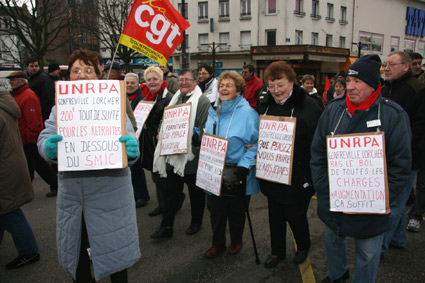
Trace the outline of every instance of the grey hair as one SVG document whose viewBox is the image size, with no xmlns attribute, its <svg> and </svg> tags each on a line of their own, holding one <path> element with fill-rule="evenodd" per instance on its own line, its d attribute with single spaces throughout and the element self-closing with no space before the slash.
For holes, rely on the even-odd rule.
<svg viewBox="0 0 425 283">
<path fill-rule="evenodd" d="M 125 79 L 129 78 L 127 77 L 132 77 L 136 78 L 139 83 L 139 76 L 135 73 L 128 73 L 125 75 Z"/>
</svg>

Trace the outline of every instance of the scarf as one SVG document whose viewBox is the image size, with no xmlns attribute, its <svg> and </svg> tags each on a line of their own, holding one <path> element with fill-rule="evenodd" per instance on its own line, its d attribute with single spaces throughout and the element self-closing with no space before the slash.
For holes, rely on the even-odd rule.
<svg viewBox="0 0 425 283">
<path fill-rule="evenodd" d="M 167 82 L 164 80 L 159 90 L 156 92 L 152 94 L 149 90 L 149 89 L 146 84 L 142 84 L 140 87 L 142 94 L 143 97 L 145 97 L 145 100 L 148 101 L 154 101 L 158 94 L 162 93 L 164 89 L 168 86 Z"/>
<path fill-rule="evenodd" d="M 379 83 L 379 86 L 363 103 L 358 106 L 350 102 L 349 95 L 346 96 L 346 102 L 348 110 L 351 115 L 353 115 L 354 111 L 357 110 L 366 110 L 375 102 L 379 95 L 381 91 L 381 86 Z"/>
<path fill-rule="evenodd" d="M 215 77 L 211 77 L 209 78 L 208 78 L 198 84 L 198 85 L 200 88 L 202 92 L 203 94 L 207 88 L 207 84 L 213 80 L 214 78 Z"/>
<path fill-rule="evenodd" d="M 190 103 L 192 104 L 189 127 L 189 132 L 188 153 L 184 154 L 180 154 L 163 156 L 160 155 L 161 147 L 162 143 L 163 127 L 161 126 L 158 143 L 154 153 L 153 172 L 158 172 L 162 178 L 167 177 L 166 168 L 166 164 L 173 166 L 174 173 L 180 176 L 184 177 L 184 172 L 187 161 L 194 160 L 195 156 L 192 152 L 192 138 L 193 132 L 192 130 L 195 124 L 195 120 L 197 112 L 197 108 L 199 99 L 202 94 L 201 90 L 197 85 L 194 91 L 186 96 L 190 96 L 189 100 L 185 103 Z M 179 89 L 173 97 L 170 102 L 168 106 L 176 105 L 182 95 Z"/>
</svg>

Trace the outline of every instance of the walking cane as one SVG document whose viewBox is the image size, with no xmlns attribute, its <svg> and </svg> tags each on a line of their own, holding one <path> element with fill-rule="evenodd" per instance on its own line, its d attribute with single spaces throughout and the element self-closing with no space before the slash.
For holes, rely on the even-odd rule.
<svg viewBox="0 0 425 283">
<path fill-rule="evenodd" d="M 252 224 L 249 211 L 248 204 L 246 201 L 245 206 L 245 210 L 247 217 L 250 230 L 250 232 L 253 244 L 256 260 L 256 264 L 258 265 L 261 263 L 259 257 L 256 245 L 255 237 L 254 236 Z M 246 195 L 246 181 L 244 181 L 242 185 L 245 187 L 245 192 L 244 192 Z M 245 198 L 246 200 L 246 196 L 245 194 Z"/>
</svg>

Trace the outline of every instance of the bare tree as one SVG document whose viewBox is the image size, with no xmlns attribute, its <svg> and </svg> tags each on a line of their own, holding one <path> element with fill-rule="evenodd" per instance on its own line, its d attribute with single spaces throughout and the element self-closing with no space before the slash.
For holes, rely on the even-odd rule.
<svg viewBox="0 0 425 283">
<path fill-rule="evenodd" d="M 109 50 L 113 54 L 117 47 L 118 41 L 130 10 L 133 2 L 132 0 L 98 0 L 99 16 L 99 36 L 100 44 Z M 124 61 L 126 71 L 130 71 L 130 60 L 141 55 L 139 53 L 123 45 L 119 45 L 116 56 Z"/>
<path fill-rule="evenodd" d="M 10 35 L 14 35 L 26 48 L 30 56 L 36 58 L 44 64 L 44 59 L 47 52 L 54 50 L 68 42 L 64 39 L 59 40 L 59 36 L 63 29 L 67 28 L 69 23 L 68 18 L 68 11 L 66 6 L 62 1 L 44 0 L 2 0 L 0 3 L 0 8 L 5 16 L 8 16 L 12 21 L 12 27 L 4 32 Z"/>
</svg>

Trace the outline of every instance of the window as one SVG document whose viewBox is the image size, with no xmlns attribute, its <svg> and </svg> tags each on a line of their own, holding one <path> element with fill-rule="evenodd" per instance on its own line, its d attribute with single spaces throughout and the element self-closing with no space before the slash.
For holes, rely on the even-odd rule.
<svg viewBox="0 0 425 283">
<path fill-rule="evenodd" d="M 382 54 L 383 50 L 383 46 L 384 36 L 380 34 L 376 34 L 365 32 L 360 32 L 359 36 L 360 38 L 359 42 L 361 43 L 361 52 L 367 53 L 371 53 Z"/>
<path fill-rule="evenodd" d="M 229 18 L 229 1 L 227 0 L 220 0 L 219 5 L 219 17 L 222 18 Z"/>
<path fill-rule="evenodd" d="M 199 2 L 198 5 L 198 19 L 208 19 L 208 2 Z"/>
<path fill-rule="evenodd" d="M 330 3 L 328 3 L 327 6 L 327 15 L 326 20 L 329 22 L 333 22 L 335 21 L 334 16 L 334 5 Z"/>
<path fill-rule="evenodd" d="M 297 30 L 295 32 L 295 43 L 296 45 L 300 45 L 303 44 L 303 31 Z"/>
<path fill-rule="evenodd" d="M 342 36 L 340 36 L 339 39 L 339 48 L 345 48 L 346 38 Z"/>
<path fill-rule="evenodd" d="M 318 45 L 319 41 L 319 35 L 318 33 L 314 33 L 313 31 L 311 39 L 311 44 L 314 45 Z"/>
<path fill-rule="evenodd" d="M 425 56 L 425 41 L 418 41 L 418 53 L 420 53 L 424 58 Z"/>
<path fill-rule="evenodd" d="M 199 34 L 198 37 L 199 45 L 198 49 L 200 50 L 198 51 L 208 51 L 209 45 L 208 45 L 209 43 L 208 34 Z"/>
<path fill-rule="evenodd" d="M 269 46 L 276 46 L 276 30 L 266 30 L 266 45 Z"/>
<path fill-rule="evenodd" d="M 319 19 L 322 17 L 319 14 L 319 1 L 317 0 L 313 0 L 312 3 L 312 9 L 311 18 L 315 19 Z"/>
<path fill-rule="evenodd" d="M 180 2 L 178 5 L 178 10 L 181 15 L 184 16 L 185 19 L 188 19 L 188 3 L 185 3 L 184 15 L 182 12 L 182 5 Z"/>
<path fill-rule="evenodd" d="M 327 34 L 326 37 L 326 46 L 328 47 L 332 47 L 332 44 L 333 36 L 329 34 Z"/>
<path fill-rule="evenodd" d="M 295 13 L 295 15 L 304 16 L 305 14 L 305 12 L 303 12 L 303 0 L 296 0 L 295 7 L 294 15 Z"/>
<path fill-rule="evenodd" d="M 251 31 L 241 31 L 240 36 L 241 40 L 240 45 L 241 49 L 249 49 L 252 44 L 251 43 Z"/>
<path fill-rule="evenodd" d="M 341 6 L 341 17 L 339 22 L 341 23 L 339 24 L 344 24 L 344 25 L 348 23 L 347 20 L 347 8 L 343 6 Z"/>
<path fill-rule="evenodd" d="M 250 16 L 251 14 L 251 0 L 241 0 L 241 16 Z"/>
<path fill-rule="evenodd" d="M 229 51 L 230 49 L 230 35 L 227 31 L 227 33 L 219 33 L 219 41 L 220 45 L 219 50 L 222 51 Z"/>
<path fill-rule="evenodd" d="M 266 2 L 266 6 L 267 14 L 275 14 L 277 13 L 276 4 L 276 0 L 267 0 Z"/>
<path fill-rule="evenodd" d="M 407 52 L 414 52 L 415 50 L 415 40 L 407 39 L 405 39 L 404 42 L 404 51 Z"/>
<path fill-rule="evenodd" d="M 396 51 L 400 50 L 399 49 L 399 45 L 400 39 L 399 37 L 391 37 L 391 52 Z"/>
</svg>

